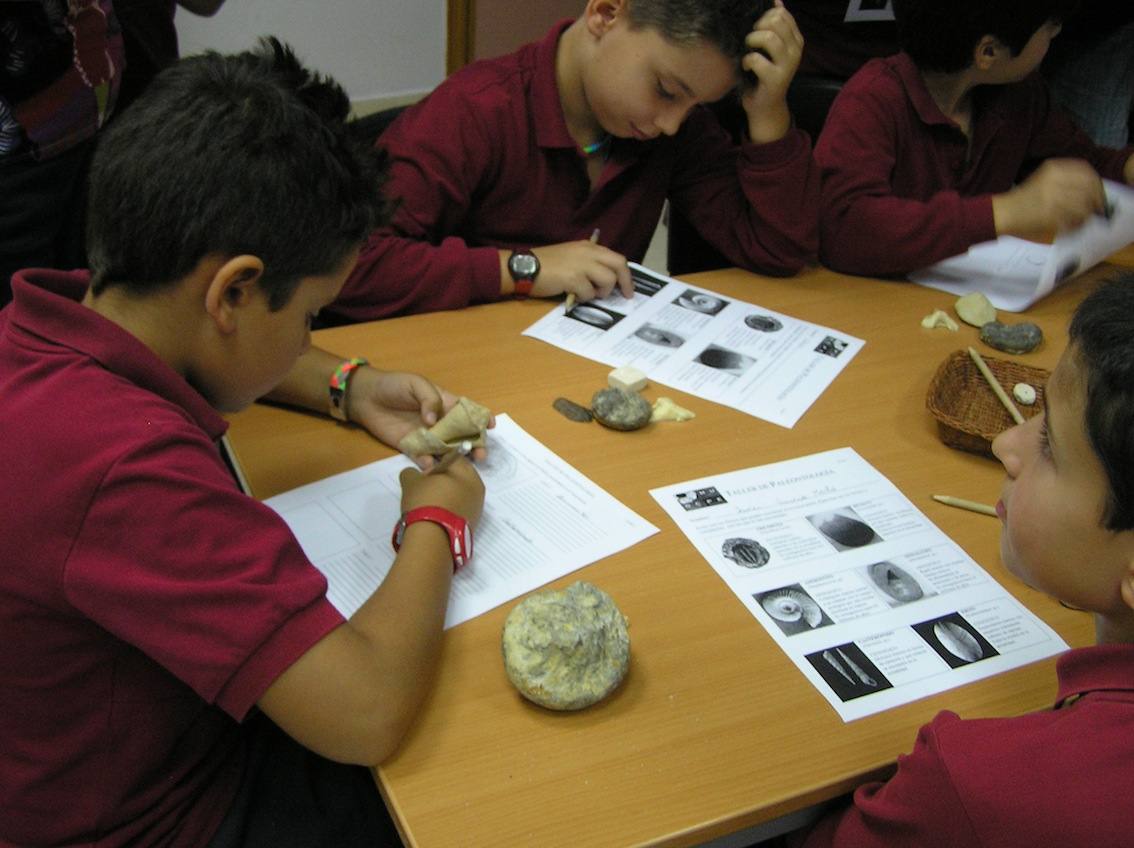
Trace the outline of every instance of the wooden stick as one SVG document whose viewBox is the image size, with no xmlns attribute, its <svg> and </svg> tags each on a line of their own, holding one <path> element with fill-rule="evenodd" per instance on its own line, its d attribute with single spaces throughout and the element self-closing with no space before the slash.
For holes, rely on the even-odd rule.
<svg viewBox="0 0 1134 848">
<path fill-rule="evenodd" d="M 946 505 L 996 517 L 997 513 L 994 507 L 981 503 L 961 498 L 943 495 L 932 495 L 934 500 Z"/>
<path fill-rule="evenodd" d="M 970 346 L 968 350 L 970 356 L 997 397 L 1016 423 L 1021 424 L 1025 423 L 1025 419 L 1016 406 L 1006 393 L 977 350 Z"/>
<path fill-rule="evenodd" d="M 444 454 L 423 474 L 427 475 L 442 472 L 454 463 L 459 456 L 467 456 L 472 449 L 472 442 L 469 440 L 464 440 L 457 446 L 452 448 Z"/>
<path fill-rule="evenodd" d="M 574 307 L 576 303 L 576 295 L 570 291 L 567 295 L 565 303 L 565 314 L 569 313 Z M 593 244 L 597 243 L 600 235 L 600 228 L 596 227 L 593 231 L 589 241 Z"/>
</svg>

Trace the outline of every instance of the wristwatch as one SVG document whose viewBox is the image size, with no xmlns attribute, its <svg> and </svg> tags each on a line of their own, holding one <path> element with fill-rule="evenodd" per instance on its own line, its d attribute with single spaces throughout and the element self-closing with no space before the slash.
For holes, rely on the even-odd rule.
<svg viewBox="0 0 1134 848">
<path fill-rule="evenodd" d="M 540 270 L 540 263 L 537 257 L 531 252 L 527 250 L 513 251 L 508 260 L 507 266 L 514 283 L 514 296 L 521 299 L 529 296 L 535 283 L 535 279 Z"/>
<path fill-rule="evenodd" d="M 392 545 L 395 551 L 400 550 L 406 529 L 410 525 L 418 521 L 429 521 L 437 524 L 445 530 L 449 537 L 454 573 L 468 563 L 473 553 L 473 539 L 472 530 L 464 518 L 444 508 L 433 506 L 426 506 L 413 509 L 402 515 L 394 529 L 392 537 Z"/>
</svg>

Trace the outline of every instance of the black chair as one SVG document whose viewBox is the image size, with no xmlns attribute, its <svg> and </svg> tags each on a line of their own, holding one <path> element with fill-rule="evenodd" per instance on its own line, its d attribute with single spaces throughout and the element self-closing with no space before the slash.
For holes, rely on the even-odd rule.
<svg viewBox="0 0 1134 848">
<path fill-rule="evenodd" d="M 669 211 L 667 253 L 668 271 L 672 276 L 727 267 L 733 265 L 717 249 L 704 240 L 685 216 L 671 207 Z M 809 134 L 813 143 L 817 140 L 831 105 L 842 86 L 842 81 L 836 78 L 816 75 L 796 75 L 789 88 L 787 102 L 797 126 Z M 711 106 L 721 123 L 738 143 L 744 130 L 746 116 L 737 99 L 729 97 Z"/>
<path fill-rule="evenodd" d="M 398 116 L 407 107 L 403 105 L 380 110 L 349 121 L 347 125 L 348 129 L 355 138 L 367 144 L 372 144 Z"/>
</svg>

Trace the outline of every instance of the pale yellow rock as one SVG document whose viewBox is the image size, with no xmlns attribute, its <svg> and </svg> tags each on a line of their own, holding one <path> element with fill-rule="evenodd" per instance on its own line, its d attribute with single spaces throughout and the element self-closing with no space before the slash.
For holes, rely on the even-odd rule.
<svg viewBox="0 0 1134 848">
<path fill-rule="evenodd" d="M 641 370 L 631 366 L 622 366 L 611 371 L 608 376 L 608 383 L 611 387 L 623 389 L 632 392 L 641 392 L 648 383 L 646 375 Z"/>
<path fill-rule="evenodd" d="M 980 292 L 972 292 L 957 299 L 954 308 L 960 318 L 966 323 L 979 328 L 988 322 L 996 320 L 997 312 L 995 308 L 984 294 Z"/>
<path fill-rule="evenodd" d="M 667 397 L 659 397 L 652 407 L 650 422 L 669 421 L 683 422 L 695 418 L 695 413 L 677 404 Z"/>
<path fill-rule="evenodd" d="M 532 594 L 517 605 L 507 617 L 502 634 L 502 651 L 507 676 L 524 697 L 542 706 L 557 710 L 577 710 L 594 704 L 610 694 L 624 678 L 629 666 L 629 638 L 626 620 L 610 596 L 592 584 L 580 580 L 564 590 L 546 590 Z"/>
<path fill-rule="evenodd" d="M 928 329 L 938 328 L 942 327 L 951 331 L 958 331 L 959 325 L 946 313 L 942 310 L 936 308 L 934 311 L 921 320 L 921 326 Z"/>
</svg>

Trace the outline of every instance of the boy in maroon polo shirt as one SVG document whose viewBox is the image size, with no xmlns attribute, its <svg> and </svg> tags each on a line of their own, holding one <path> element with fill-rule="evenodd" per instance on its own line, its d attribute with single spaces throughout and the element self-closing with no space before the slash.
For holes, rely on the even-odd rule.
<svg viewBox="0 0 1134 848">
<path fill-rule="evenodd" d="M 390 444 L 455 401 L 422 377 L 378 371 L 310 350 L 310 320 L 337 295 L 363 238 L 385 215 L 380 158 L 352 146 L 344 122 L 350 105 L 341 87 L 304 69 L 287 48 L 270 39 L 252 53 L 193 57 L 163 72 L 101 140 L 91 171 L 89 244 L 92 272 L 24 271 L 14 277 L 14 302 L 0 314 L 0 512 L 0 717 L 0 845 L 335 846 L 397 843 L 368 768 L 393 752 L 425 694 L 438 653 L 454 558 L 449 532 L 479 518 L 484 489 L 472 465 L 463 458 L 436 475 L 403 471 L 401 501 L 408 523 L 397 560 L 377 592 L 347 622 L 326 598 L 326 583 L 277 514 L 239 491 L 216 447 L 226 425 L 219 412 L 241 409 L 291 375 L 273 397 L 327 411 L 329 400 Z"/>
<path fill-rule="evenodd" d="M 1101 177 L 1134 184 L 1134 145 L 1118 151 L 1099 147 L 1056 106 L 1036 69 L 1077 0 L 893 0 L 902 53 L 867 63 L 843 88 L 832 107 L 814 153 L 822 172 L 820 261 L 838 271 L 873 276 L 904 275 L 1002 235 L 1035 237 L 1074 227 L 1106 207 Z"/>
<path fill-rule="evenodd" d="M 1119 848 L 1134 845 L 1134 817 L 1130 816 L 1130 787 L 1134 777 L 1134 273 L 1127 273 L 1086 297 L 1070 324 L 1070 343 L 1046 385 L 1044 413 L 998 436 L 992 447 L 1007 474 L 996 510 L 1001 520 L 1000 552 L 1006 568 L 1030 586 L 1095 617 L 1097 645 L 1068 651 L 1057 661 L 1058 689 L 1053 709 L 1012 718 L 963 720 L 945 711 L 922 729 L 911 754 L 899 757 L 897 773 L 885 783 L 871 783 L 856 790 L 851 807 L 830 812 L 811 832 L 790 843 L 810 848 L 930 848 L 953 846 Z"/>
<path fill-rule="evenodd" d="M 559 22 L 544 39 L 507 56 L 472 64 L 452 75 L 422 102 L 408 108 L 378 140 L 391 156 L 390 195 L 401 200 L 390 226 L 373 233 L 332 312 L 348 321 L 452 308 L 514 295 L 548 297 L 571 293 L 583 301 L 609 293 L 616 285 L 629 297 L 633 292 L 626 260 L 643 258 L 667 198 L 733 264 L 771 274 L 793 274 L 814 257 L 817 246 L 818 182 L 807 134 L 793 128 L 785 97 L 802 52 L 802 37 L 780 0 L 590 0 L 578 20 Z M 756 84 L 743 86 L 740 98 L 747 116 L 747 138 L 737 146 L 704 104 L 725 97 L 743 78 Z"/>
</svg>

